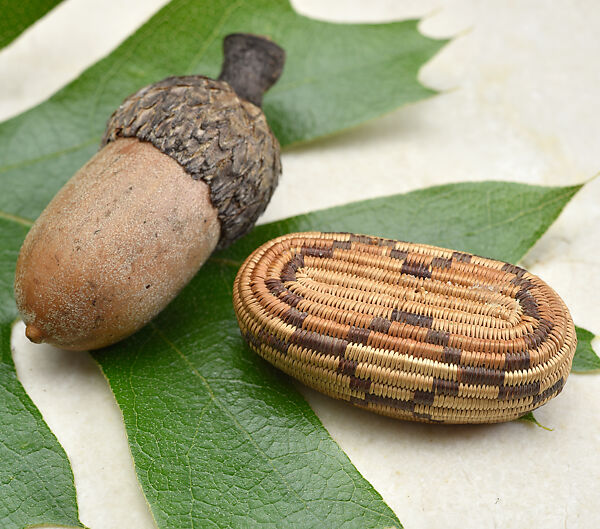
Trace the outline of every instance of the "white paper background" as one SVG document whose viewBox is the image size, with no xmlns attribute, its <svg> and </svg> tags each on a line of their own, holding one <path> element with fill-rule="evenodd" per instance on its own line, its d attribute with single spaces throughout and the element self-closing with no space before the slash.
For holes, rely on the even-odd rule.
<svg viewBox="0 0 600 529">
<path fill-rule="evenodd" d="M 470 0 L 385 1 L 298 0 L 293 4 L 304 14 L 335 21 L 382 21 L 422 16 L 421 31 L 435 37 L 459 36 L 421 71 L 421 80 L 445 93 L 326 140 L 285 151 L 283 179 L 262 222 L 314 209 L 449 182 L 495 179 L 550 185 L 567 185 L 586 181 L 600 170 L 600 65 L 600 4 L 591 0 L 556 4 L 542 1 Z M 331 434 L 399 516 L 406 528 L 590 528 L 599 526 L 600 472 L 600 375 L 572 375 L 561 395 L 535 413 L 552 433 L 522 422 L 490 426 L 439 427 L 394 421 L 365 412 L 302 389 Z M 149 529 L 155 527 L 136 479 L 118 406 L 98 368 L 87 354 L 70 353 L 27 343 L 21 323 L 14 328 L 13 347 L 19 377 L 68 454 L 73 467 L 82 522 L 92 529 Z M 0 54 L 0 118 L 9 118 L 46 98 L 108 52 L 163 4 L 164 0 L 68 0 Z M 600 182 L 598 178 L 580 192 L 545 236 L 526 257 L 522 264 L 551 284 L 564 297 L 577 323 L 600 333 L 600 251 Z"/>
</svg>

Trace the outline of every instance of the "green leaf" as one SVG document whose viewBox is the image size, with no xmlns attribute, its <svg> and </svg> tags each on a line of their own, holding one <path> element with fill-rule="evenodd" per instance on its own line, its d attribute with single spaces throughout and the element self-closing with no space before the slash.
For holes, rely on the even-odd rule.
<svg viewBox="0 0 600 529">
<path fill-rule="evenodd" d="M 516 419 L 520 421 L 532 423 L 538 427 L 543 429 L 547 431 L 553 431 L 553 429 L 545 426 L 540 423 L 536 418 L 533 413 L 531 411 Z"/>
<path fill-rule="evenodd" d="M 593 333 L 580 327 L 576 327 L 577 339 L 578 341 L 577 346 L 573 360 L 572 371 L 578 373 L 582 373 L 600 370 L 600 359 L 592 347 L 592 341 L 595 337 Z"/>
<path fill-rule="evenodd" d="M 231 248 L 212 257 L 182 294 L 149 326 L 125 342 L 95 354 L 122 409 L 138 477 L 160 528 L 217 527 L 276 527 L 282 525 L 307 528 L 377 528 L 400 525 L 394 516 L 334 443 L 289 380 L 251 352 L 242 341 L 232 308 L 231 293 L 233 279 L 242 260 L 256 247 L 271 238 L 291 231 L 332 230 L 360 232 L 440 245 L 517 261 L 548 227 L 580 187 L 551 188 L 494 182 L 447 185 L 338 207 L 260 226 Z"/>
<path fill-rule="evenodd" d="M 369 200 L 299 216 L 276 223 L 257 227 L 254 231 L 264 241 L 286 232 L 315 230 L 322 231 L 349 231 L 447 247 L 513 263 L 518 262 L 541 236 L 558 216 L 564 207 L 582 186 L 558 187 L 548 187 L 502 182 L 483 182 L 442 185 L 419 190 L 406 194 Z M 257 244 L 256 236 L 244 239 L 236 248 L 239 259 L 249 254 Z"/>
<path fill-rule="evenodd" d="M 173 0 L 106 58 L 93 66 L 43 104 L 0 125 L 0 175 L 4 189 L 11 187 L 15 192 L 0 195 L 0 211 L 36 219 L 51 197 L 96 151 L 107 120 L 124 98 L 141 87 L 171 75 L 195 74 L 218 75 L 222 58 L 222 37 L 228 33 L 242 31 L 270 36 L 287 50 L 287 60 L 282 77 L 265 98 L 264 107 L 270 124 L 282 145 L 308 140 L 352 126 L 392 110 L 403 104 L 421 99 L 434 93 L 417 82 L 417 69 L 447 42 L 429 39 L 418 32 L 416 21 L 381 24 L 332 24 L 309 19 L 297 14 L 285 0 L 256 0 L 251 3 L 221 1 Z"/>
<path fill-rule="evenodd" d="M 27 0 L 27 2 L 11 0 L 0 0 L 0 49 L 11 42 L 25 30 L 63 0 Z"/>
<path fill-rule="evenodd" d="M 0 177 L 4 193 L 0 194 L 1 249 L 0 276 L 0 313 L 4 339 L 1 369 L 0 446 L 11 453 L 0 460 L 0 499 L 3 528 L 32 523 L 78 524 L 72 475 L 65 455 L 17 380 L 9 348 L 10 323 L 16 316 L 12 293 L 15 258 L 27 228 L 59 188 L 96 151 L 105 122 L 124 97 L 144 85 L 168 76 L 198 73 L 215 76 L 220 69 L 222 36 L 231 32 L 244 31 L 268 35 L 287 49 L 288 57 L 284 75 L 265 100 L 265 111 L 282 144 L 312 139 L 348 127 L 434 93 L 417 82 L 417 70 L 445 43 L 421 36 L 414 21 L 377 25 L 338 25 L 308 19 L 295 13 L 287 2 L 279 0 L 259 0 L 248 6 L 242 2 L 174 0 L 111 54 L 43 104 L 0 125 Z M 297 428 L 307 430 L 305 465 L 295 474 L 282 474 L 278 480 L 269 475 L 274 464 L 269 462 L 260 469 L 268 475 L 263 484 L 254 472 L 244 475 L 244 466 L 230 484 L 230 504 L 235 505 L 235 489 L 246 484 L 252 491 L 266 486 L 266 494 L 259 498 L 268 503 L 282 490 L 277 509 L 247 505 L 258 519 L 263 510 L 281 521 L 284 511 L 291 519 L 339 521 L 342 517 L 356 517 L 346 525 L 400 526 L 396 518 L 327 435 L 303 400 L 296 393 L 287 405 L 300 409 L 304 422 Z M 3 6 L 0 46 L 6 43 L 56 3 L 36 1 L 18 9 L 14 2 Z M 314 486 L 324 496 L 319 499 L 298 493 L 296 480 L 308 472 L 325 480 Z M 251 440 L 248 453 L 238 449 L 231 463 L 240 463 L 255 449 L 260 459 L 263 447 Z M 315 452 L 326 454 L 329 462 L 321 468 L 311 468 L 321 461 L 313 458 Z M 206 407 L 206 419 L 223 409 Z M 288 431 L 293 424 L 285 416 L 280 426 Z M 216 468 L 216 459 L 206 460 L 208 470 Z M 49 454 L 45 464 L 38 456 L 45 451 Z M 189 381 L 194 387 L 202 379 L 193 377 Z M 193 435 L 193 430 L 181 433 L 183 439 Z M 293 457 L 282 453 L 279 461 Z M 225 515 L 233 519 L 235 509 Z M 189 493 L 203 497 L 196 489 Z M 160 475 L 172 484 L 170 476 Z M 192 508 L 192 518 L 199 514 Z M 304 502 L 312 503 L 308 511 Z"/>
<path fill-rule="evenodd" d="M 31 524 L 54 524 L 67 526 L 79 526 L 73 475 L 64 451 L 42 418 L 40 413 L 26 393 L 17 378 L 11 354 L 10 341 L 12 322 L 18 316 L 12 297 L 12 287 L 16 257 L 22 241 L 27 231 L 27 223 L 20 219 L 3 217 L 0 213 L 0 528 L 5 529 L 20 529 Z"/>
<path fill-rule="evenodd" d="M 339 449 L 288 379 L 252 354 L 241 341 L 231 306 L 231 285 L 238 265 L 250 250 L 267 239 L 291 230 L 332 229 L 365 232 L 448 246 L 515 261 L 538 239 L 578 188 L 546 188 L 494 183 L 445 186 L 325 211 L 260 227 L 236 246 L 212 258 L 176 301 L 154 322 L 131 339 L 96 355 L 122 408 L 140 482 L 160 528 L 196 527 L 400 527 L 398 519 Z M 127 94 L 166 75 L 200 73 L 215 76 L 219 69 L 222 35 L 236 30 L 267 34 L 287 48 L 288 60 L 283 78 L 265 99 L 265 111 L 282 144 L 304 141 L 348 127 L 433 93 L 416 82 L 417 69 L 445 43 L 420 36 L 414 21 L 380 25 L 338 25 L 310 20 L 295 14 L 286 1 L 260 0 L 247 7 L 243 2 L 174 0 L 109 56 L 40 106 L 0 126 L 1 193 L 0 298 L 3 329 L 1 385 L 0 446 L 15 455 L 0 454 L 0 508 L 9 505 L 16 518 L 3 520 L 9 529 L 29 523 L 77 524 L 72 477 L 65 455 L 18 383 L 10 357 L 8 331 L 15 314 L 12 292 L 14 260 L 28 223 L 37 216 L 54 193 L 95 151 L 107 117 Z M 19 428 L 37 443 L 33 449 L 20 442 Z M 17 470 L 31 489 L 18 489 Z M 13 406 L 12 394 L 22 407 Z"/>
</svg>

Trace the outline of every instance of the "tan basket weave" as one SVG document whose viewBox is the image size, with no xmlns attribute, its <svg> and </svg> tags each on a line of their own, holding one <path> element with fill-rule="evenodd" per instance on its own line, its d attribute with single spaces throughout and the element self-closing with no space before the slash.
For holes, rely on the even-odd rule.
<svg viewBox="0 0 600 529">
<path fill-rule="evenodd" d="M 514 265 L 446 249 L 354 234 L 312 232 L 291 234 L 273 240 L 258 248 L 241 267 L 234 283 L 234 305 L 241 331 L 251 348 L 275 366 L 316 390 L 381 414 L 404 419 L 450 423 L 488 423 L 512 420 L 544 404 L 560 392 L 569 373 L 577 339 L 570 314 L 560 297 L 539 278 Z"/>
</svg>

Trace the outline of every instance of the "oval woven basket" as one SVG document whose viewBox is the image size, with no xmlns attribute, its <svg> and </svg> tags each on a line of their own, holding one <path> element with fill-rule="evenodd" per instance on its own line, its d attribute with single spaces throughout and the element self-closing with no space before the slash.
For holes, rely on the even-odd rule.
<svg viewBox="0 0 600 529">
<path fill-rule="evenodd" d="M 241 267 L 234 283 L 233 301 L 242 334 L 253 350 L 283 371 L 319 391 L 381 414 L 409 420 L 451 423 L 489 423 L 512 420 L 540 406 L 560 392 L 569 373 L 576 344 L 576 334 L 568 309 L 556 293 L 540 279 L 517 266 L 453 250 L 354 234 L 312 232 L 291 234 L 269 241 L 252 253 Z"/>
</svg>

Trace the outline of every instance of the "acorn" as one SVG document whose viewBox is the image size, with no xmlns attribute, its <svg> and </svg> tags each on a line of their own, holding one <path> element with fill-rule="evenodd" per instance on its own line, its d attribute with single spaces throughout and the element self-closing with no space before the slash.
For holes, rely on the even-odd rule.
<svg viewBox="0 0 600 529">
<path fill-rule="evenodd" d="M 279 144 L 269 128 L 261 107 L 263 93 L 276 82 L 282 71 L 286 53 L 268 38 L 245 34 L 232 34 L 224 39 L 224 61 L 218 81 L 202 76 L 171 77 L 141 89 L 126 99 L 109 119 L 99 152 L 66 183 L 41 214 L 26 237 L 18 257 L 14 289 L 17 306 L 26 325 L 26 335 L 34 343 L 46 342 L 68 350 L 88 350 L 108 346 L 134 333 L 156 316 L 196 273 L 216 248 L 224 248 L 249 231 L 271 198 L 281 172 Z"/>
</svg>

